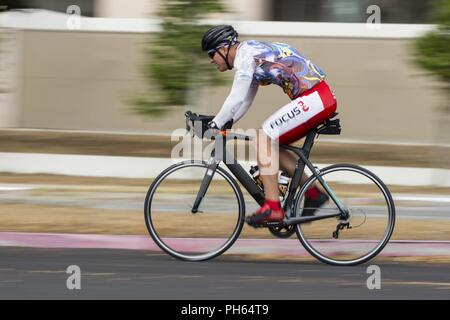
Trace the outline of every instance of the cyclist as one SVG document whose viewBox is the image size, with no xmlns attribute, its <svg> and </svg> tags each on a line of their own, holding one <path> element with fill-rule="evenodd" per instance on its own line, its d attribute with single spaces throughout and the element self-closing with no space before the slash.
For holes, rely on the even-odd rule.
<svg viewBox="0 0 450 320">
<path fill-rule="evenodd" d="M 267 222 L 281 222 L 285 216 L 279 201 L 278 176 L 278 162 L 283 171 L 292 176 L 295 170 L 297 159 L 293 154 L 284 149 L 278 150 L 273 143 L 289 144 L 304 137 L 308 131 L 316 127 L 332 116 L 336 109 L 336 99 L 325 81 L 325 73 L 316 65 L 288 44 L 263 42 L 253 40 L 238 42 L 238 34 L 232 26 L 220 25 L 207 30 L 202 39 L 202 50 L 207 52 L 210 59 L 210 63 L 216 66 L 219 71 L 223 72 L 235 68 L 236 72 L 231 90 L 221 109 L 208 126 L 213 129 L 222 129 L 226 123 L 230 121 L 237 122 L 247 111 L 252 103 L 260 85 L 274 84 L 279 85 L 292 101 L 278 110 L 262 124 L 262 130 L 257 138 L 257 159 L 265 192 L 265 204 L 246 220 L 248 224 L 255 225 Z M 313 215 L 316 209 L 306 209 L 320 207 L 330 199 L 315 185 L 306 191 L 303 215 Z M 302 184 L 308 177 L 304 174 L 302 178 Z"/>
</svg>

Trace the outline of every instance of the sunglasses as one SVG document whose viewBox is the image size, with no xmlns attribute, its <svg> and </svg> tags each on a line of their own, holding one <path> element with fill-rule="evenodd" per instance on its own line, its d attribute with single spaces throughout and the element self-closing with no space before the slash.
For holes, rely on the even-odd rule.
<svg viewBox="0 0 450 320">
<path fill-rule="evenodd" d="M 219 49 L 225 47 L 226 45 L 227 44 L 223 44 L 214 49 L 212 49 L 208 51 L 207 52 L 207 53 L 209 57 L 209 58 L 213 59 L 216 53 L 216 51 L 217 53 Z"/>
<path fill-rule="evenodd" d="M 209 58 L 212 59 L 213 59 L 217 51 L 216 49 L 213 49 L 207 52 Z"/>
</svg>

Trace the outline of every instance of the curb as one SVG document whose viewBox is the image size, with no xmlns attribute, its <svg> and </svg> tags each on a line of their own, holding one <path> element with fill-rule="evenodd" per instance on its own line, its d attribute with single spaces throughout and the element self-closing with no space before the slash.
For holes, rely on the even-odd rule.
<svg viewBox="0 0 450 320">
<path fill-rule="evenodd" d="M 171 165 L 188 159 L 155 158 L 139 157 L 113 156 L 77 155 L 51 154 L 27 153 L 10 153 L 0 152 L 0 172 L 5 172 L 23 174 L 47 174 L 70 175 L 94 177 L 137 178 L 154 178 L 163 170 Z M 410 186 L 435 186 L 450 187 L 450 170 L 433 168 L 412 168 L 377 166 L 363 166 L 367 169 L 379 176 L 386 184 Z M 253 161 L 245 161 L 241 163 L 246 171 L 253 165 L 257 163 Z M 321 168 L 330 164 L 314 164 Z M 191 179 L 191 176 L 187 176 L 183 179 Z"/>
</svg>

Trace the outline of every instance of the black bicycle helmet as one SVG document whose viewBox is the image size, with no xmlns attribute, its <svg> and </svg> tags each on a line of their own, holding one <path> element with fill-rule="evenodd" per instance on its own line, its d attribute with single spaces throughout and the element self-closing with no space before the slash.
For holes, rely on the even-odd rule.
<svg viewBox="0 0 450 320">
<path fill-rule="evenodd" d="M 237 40 L 238 34 L 232 26 L 228 25 L 220 25 L 212 28 L 207 31 L 204 35 L 202 39 L 202 51 L 209 51 L 215 49 L 221 45 L 227 43 L 231 44 Z"/>
</svg>

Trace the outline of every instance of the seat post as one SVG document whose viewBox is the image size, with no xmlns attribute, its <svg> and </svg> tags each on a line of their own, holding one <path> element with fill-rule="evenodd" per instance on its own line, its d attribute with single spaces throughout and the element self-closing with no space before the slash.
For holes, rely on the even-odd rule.
<svg viewBox="0 0 450 320">
<path fill-rule="evenodd" d="M 313 147 L 315 137 L 317 133 L 317 130 L 315 129 L 313 130 L 311 130 L 307 135 L 302 149 L 305 156 L 308 160 L 312 147 Z"/>
</svg>

